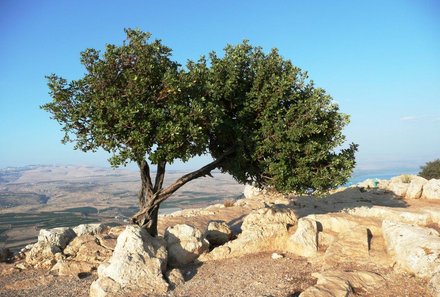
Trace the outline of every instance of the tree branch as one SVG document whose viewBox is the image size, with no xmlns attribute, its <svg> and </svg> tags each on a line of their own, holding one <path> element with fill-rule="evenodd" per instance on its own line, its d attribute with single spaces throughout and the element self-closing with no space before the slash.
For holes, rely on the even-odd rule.
<svg viewBox="0 0 440 297">
<path fill-rule="evenodd" d="M 153 205 L 157 205 L 159 204 L 188 182 L 192 180 L 206 175 L 211 176 L 211 171 L 219 166 L 223 162 L 225 158 L 235 152 L 235 145 L 227 150 L 218 158 L 212 162 L 197 170 L 187 174 L 183 176 L 177 180 L 172 184 L 158 193 L 157 197 L 153 200 Z"/>
</svg>

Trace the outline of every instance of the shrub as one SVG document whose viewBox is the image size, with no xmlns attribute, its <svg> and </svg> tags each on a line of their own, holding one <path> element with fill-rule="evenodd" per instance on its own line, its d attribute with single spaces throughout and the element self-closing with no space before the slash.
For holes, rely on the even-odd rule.
<svg viewBox="0 0 440 297">
<path fill-rule="evenodd" d="M 411 181 L 411 176 L 406 174 L 401 177 L 401 181 L 404 183 L 410 183 Z"/>
<path fill-rule="evenodd" d="M 235 200 L 231 199 L 226 199 L 224 202 L 224 206 L 226 207 L 230 207 L 234 206 L 235 202 Z"/>
<path fill-rule="evenodd" d="M 423 167 L 422 165 L 421 170 L 418 175 L 427 179 L 440 179 L 440 159 L 435 160 L 430 162 L 427 162 Z"/>
</svg>

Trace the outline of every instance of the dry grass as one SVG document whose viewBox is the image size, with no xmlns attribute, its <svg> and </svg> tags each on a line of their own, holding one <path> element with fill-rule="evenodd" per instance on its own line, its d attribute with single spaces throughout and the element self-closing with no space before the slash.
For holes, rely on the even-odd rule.
<svg viewBox="0 0 440 297">
<path fill-rule="evenodd" d="M 225 202 L 223 203 L 225 207 L 233 207 L 235 204 L 235 200 L 231 199 L 227 199 L 223 201 Z"/>
</svg>

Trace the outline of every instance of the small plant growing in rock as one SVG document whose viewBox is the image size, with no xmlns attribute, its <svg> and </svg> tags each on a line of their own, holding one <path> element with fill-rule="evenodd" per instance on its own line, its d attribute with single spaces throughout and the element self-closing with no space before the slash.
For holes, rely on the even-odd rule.
<svg viewBox="0 0 440 297">
<path fill-rule="evenodd" d="M 401 177 L 401 181 L 404 183 L 410 183 L 411 181 L 411 176 L 409 175 L 404 175 Z"/>
<path fill-rule="evenodd" d="M 231 199 L 226 199 L 224 202 L 224 206 L 226 207 L 230 207 L 234 206 L 235 202 L 235 200 Z"/>
<path fill-rule="evenodd" d="M 418 175 L 426 179 L 440 179 L 440 159 L 435 160 L 430 162 L 427 162 L 423 167 L 422 165 L 421 170 Z"/>
</svg>

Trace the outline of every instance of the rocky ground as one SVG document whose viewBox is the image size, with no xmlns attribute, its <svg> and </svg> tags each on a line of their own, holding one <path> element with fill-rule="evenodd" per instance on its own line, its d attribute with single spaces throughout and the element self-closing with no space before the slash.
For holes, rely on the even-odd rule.
<svg viewBox="0 0 440 297">
<path fill-rule="evenodd" d="M 236 201 L 233 206 L 215 205 L 203 209 L 187 210 L 160 217 L 161 238 L 155 239 L 136 227 L 124 227 L 108 228 L 97 225 L 41 232 L 38 242 L 13 263 L 0 265 L 0 296 L 143 296 L 406 296 L 440 296 L 440 227 L 440 180 L 426 181 L 414 176 L 402 176 L 389 181 L 380 181 L 375 189 L 374 181 L 367 181 L 356 187 L 341 189 L 325 198 L 284 196 L 247 187 L 245 193 L 246 199 Z"/>
</svg>

